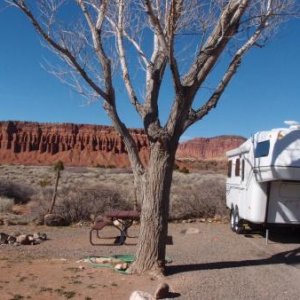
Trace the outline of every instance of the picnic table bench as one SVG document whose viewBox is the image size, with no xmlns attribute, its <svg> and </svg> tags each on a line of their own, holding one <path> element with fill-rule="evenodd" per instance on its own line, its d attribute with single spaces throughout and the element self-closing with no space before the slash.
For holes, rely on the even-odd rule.
<svg viewBox="0 0 300 300">
<path fill-rule="evenodd" d="M 127 237 L 132 237 L 128 235 L 128 229 L 132 226 L 134 221 L 138 221 L 140 218 L 140 212 L 133 210 L 129 211 L 121 210 L 114 210 L 104 214 L 101 216 L 96 218 L 91 228 L 89 238 L 90 236 L 90 243 L 93 245 L 102 245 L 98 243 L 94 243 L 92 238 L 93 236 L 93 232 L 96 231 L 96 234 L 99 239 L 108 237 L 101 237 L 99 233 L 102 229 L 109 225 L 113 226 L 120 231 L 120 236 L 115 236 L 114 244 L 119 245 L 123 245 Z"/>
</svg>

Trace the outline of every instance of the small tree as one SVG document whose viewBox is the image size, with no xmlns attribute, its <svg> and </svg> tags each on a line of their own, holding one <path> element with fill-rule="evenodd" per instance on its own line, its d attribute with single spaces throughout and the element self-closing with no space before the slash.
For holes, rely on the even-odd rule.
<svg viewBox="0 0 300 300">
<path fill-rule="evenodd" d="M 134 176 L 134 182 L 142 208 L 140 234 L 135 261 L 131 268 L 132 272 L 142 273 L 148 271 L 161 273 L 164 269 L 168 226 L 170 191 L 176 150 L 181 136 L 189 127 L 206 116 L 218 103 L 221 96 L 238 69 L 246 53 L 254 46 L 261 46 L 282 21 L 295 9 L 294 0 L 114 0 L 41 0 L 37 1 L 21 0 L 4 0 L 8 3 L 23 12 L 38 33 L 54 53 L 64 62 L 67 68 L 49 66 L 49 71 L 87 97 L 100 99 L 116 130 L 122 137 L 128 152 Z M 130 102 L 140 117 L 148 139 L 150 152 L 148 167 L 143 166 L 139 157 L 137 146 L 128 129 L 121 120 L 118 111 L 115 90 L 121 81 L 124 85 Z M 226 55 L 227 65 L 219 75 L 219 83 L 213 88 L 210 96 L 200 104 L 196 101 L 198 93 L 207 81 L 208 76 L 216 70 L 215 65 Z M 159 114 L 159 96 L 163 80 L 171 80 L 173 88 L 169 95 L 173 98 L 169 115 L 163 124 Z M 141 97 L 137 91 L 143 88 L 132 80 L 133 72 L 138 72 L 138 83 L 143 77 L 144 89 Z M 114 72 L 118 67 L 121 73 Z M 67 13 L 61 13 L 65 8 Z"/>
<path fill-rule="evenodd" d="M 56 177 L 54 189 L 51 203 L 50 207 L 48 211 L 49 214 L 52 214 L 55 205 L 57 193 L 57 190 L 60 177 L 60 172 L 64 170 L 64 166 L 63 162 L 59 160 L 59 161 L 55 163 L 54 168 L 55 173 L 56 171 Z"/>
</svg>

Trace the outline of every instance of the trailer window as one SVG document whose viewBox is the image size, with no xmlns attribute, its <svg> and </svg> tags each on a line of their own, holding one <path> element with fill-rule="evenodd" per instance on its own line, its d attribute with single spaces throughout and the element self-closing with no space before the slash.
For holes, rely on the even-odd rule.
<svg viewBox="0 0 300 300">
<path fill-rule="evenodd" d="M 240 159 L 236 159 L 235 168 L 235 176 L 240 176 Z"/>
<path fill-rule="evenodd" d="M 268 156 L 270 147 L 270 141 L 268 140 L 265 141 L 257 143 L 255 151 L 255 158 L 264 157 Z"/>
<path fill-rule="evenodd" d="M 228 169 L 227 176 L 230 178 L 232 174 L 232 162 L 230 159 L 228 162 L 227 168 L 228 166 Z"/>
</svg>

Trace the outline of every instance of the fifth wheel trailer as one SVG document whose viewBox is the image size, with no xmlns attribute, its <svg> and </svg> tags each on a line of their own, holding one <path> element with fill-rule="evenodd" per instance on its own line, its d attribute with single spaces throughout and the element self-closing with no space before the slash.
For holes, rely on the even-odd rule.
<svg viewBox="0 0 300 300">
<path fill-rule="evenodd" d="M 245 223 L 252 224 L 263 224 L 267 228 L 273 225 L 287 225 L 291 226 L 300 225 L 300 125 L 293 121 L 287 121 L 286 124 L 291 125 L 287 128 L 280 128 L 256 133 L 239 147 L 227 152 L 228 162 L 228 175 L 226 185 L 226 204 L 230 211 L 230 223 L 231 229 L 237 233 L 242 233 Z"/>
</svg>

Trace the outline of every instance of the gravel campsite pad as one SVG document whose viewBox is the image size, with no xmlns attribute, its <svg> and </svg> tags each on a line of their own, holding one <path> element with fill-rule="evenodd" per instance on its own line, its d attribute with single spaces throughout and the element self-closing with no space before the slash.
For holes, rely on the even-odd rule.
<svg viewBox="0 0 300 300">
<path fill-rule="evenodd" d="M 170 224 L 169 234 L 172 236 L 173 244 L 167 246 L 168 266 L 168 276 L 160 279 L 149 276 L 126 275 L 115 271 L 111 268 L 103 268 L 84 261 L 87 257 L 110 257 L 114 255 L 131 255 L 135 253 L 137 239 L 131 239 L 130 245 L 112 246 L 112 240 L 106 240 L 107 246 L 91 246 L 88 239 L 89 227 L 59 227 L 31 226 L 0 226 L 0 231 L 12 234 L 17 231 L 26 234 L 34 232 L 46 232 L 48 239 L 41 244 L 33 245 L 0 245 L 0 283 L 1 299 L 108 299 L 129 299 L 131 293 L 136 290 L 140 290 L 153 294 L 160 283 L 165 282 L 169 284 L 175 299 L 298 299 L 300 292 L 300 260 L 299 253 L 300 235 L 287 237 L 286 234 L 277 236 L 271 233 L 269 245 L 265 245 L 264 237 L 259 234 L 237 235 L 231 232 L 228 224 L 206 223 L 182 223 L 178 224 Z M 116 234 L 113 228 L 107 228 L 107 234 Z M 138 225 L 134 225 L 132 233 L 138 233 Z"/>
</svg>

